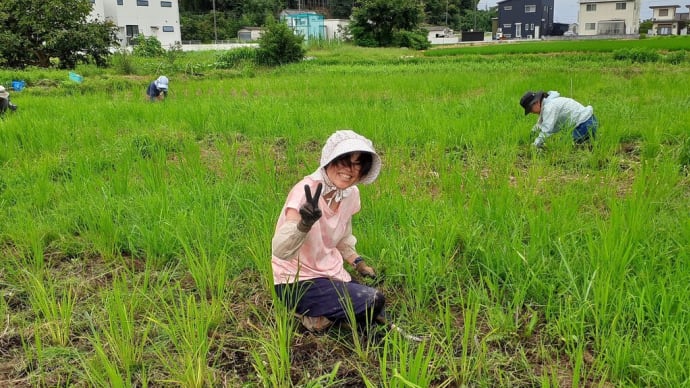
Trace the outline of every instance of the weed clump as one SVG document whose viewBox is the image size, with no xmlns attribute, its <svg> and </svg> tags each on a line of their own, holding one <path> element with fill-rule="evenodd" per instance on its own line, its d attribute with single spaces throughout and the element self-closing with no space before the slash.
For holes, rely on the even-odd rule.
<svg viewBox="0 0 690 388">
<path fill-rule="evenodd" d="M 629 61 L 635 63 L 650 63 L 657 62 L 661 59 L 661 55 L 657 52 L 653 50 L 649 49 L 635 48 L 629 49 L 621 49 L 613 51 L 613 58 L 616 60 Z"/>
</svg>

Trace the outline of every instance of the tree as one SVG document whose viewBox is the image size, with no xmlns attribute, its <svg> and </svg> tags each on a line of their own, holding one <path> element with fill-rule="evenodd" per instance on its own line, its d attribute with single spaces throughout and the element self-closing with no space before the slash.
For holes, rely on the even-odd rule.
<svg viewBox="0 0 690 388">
<path fill-rule="evenodd" d="M 352 14 L 352 10 L 354 5 L 354 0 L 329 0 L 330 10 L 331 16 L 334 18 L 345 19 L 349 19 L 350 15 Z"/>
<path fill-rule="evenodd" d="M 424 13 L 425 11 L 425 23 L 432 25 L 441 25 L 449 27 L 453 29 L 459 29 L 460 21 L 463 10 L 470 10 L 474 7 L 476 0 L 427 0 L 425 3 Z"/>
<path fill-rule="evenodd" d="M 282 8 L 282 2 L 278 0 L 246 0 L 242 6 L 242 17 L 250 20 L 254 26 L 264 24 L 267 19 L 275 18 L 278 15 Z"/>
<path fill-rule="evenodd" d="M 23 68 L 28 65 L 50 66 L 50 57 L 58 58 L 61 67 L 68 68 L 74 67 L 78 61 L 92 61 L 100 66 L 104 66 L 110 53 L 110 48 L 117 45 L 116 28 L 111 22 L 90 22 L 87 18 L 92 8 L 91 0 L 1 0 L 0 8 L 0 57 L 6 66 Z"/>
<path fill-rule="evenodd" d="M 301 35 L 295 35 L 293 31 L 284 23 L 273 20 L 266 22 L 267 27 L 259 39 L 259 48 L 257 54 L 257 59 L 259 63 L 272 66 L 301 61 L 306 51 L 303 46 L 304 37 Z"/>
<path fill-rule="evenodd" d="M 653 20 L 651 19 L 646 19 L 648 20 L 643 20 L 640 24 L 639 28 L 639 32 L 643 34 L 648 34 L 651 29 L 652 31 L 653 24 Z"/>
<path fill-rule="evenodd" d="M 460 20 L 459 27 L 458 29 L 464 31 L 491 31 L 491 21 L 492 17 L 496 17 L 496 11 L 494 10 L 485 11 L 481 10 L 466 10 Z"/>
<path fill-rule="evenodd" d="M 426 34 L 419 30 L 419 25 L 424 19 L 423 6 L 416 0 L 363 0 L 361 5 L 353 8 L 352 20 L 350 27 L 355 43 L 362 46 L 381 46 L 386 47 L 395 46 L 402 43 L 400 38 L 404 36 L 403 41 L 410 41 L 410 33 L 418 35 L 426 42 Z"/>
</svg>

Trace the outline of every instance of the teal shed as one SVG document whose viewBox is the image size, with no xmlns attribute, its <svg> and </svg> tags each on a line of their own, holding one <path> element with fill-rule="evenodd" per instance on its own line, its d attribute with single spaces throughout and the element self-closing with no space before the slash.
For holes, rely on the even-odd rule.
<svg viewBox="0 0 690 388">
<path fill-rule="evenodd" d="M 283 10 L 280 14 L 280 19 L 288 25 L 295 33 L 304 36 L 305 40 L 314 39 L 326 39 L 326 30 L 324 22 L 324 16 L 314 11 L 302 10 Z"/>
</svg>

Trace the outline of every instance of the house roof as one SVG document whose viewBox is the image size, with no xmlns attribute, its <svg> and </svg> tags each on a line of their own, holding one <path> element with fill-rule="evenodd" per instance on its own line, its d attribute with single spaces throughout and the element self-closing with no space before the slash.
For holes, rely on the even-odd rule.
<svg viewBox="0 0 690 388">
<path fill-rule="evenodd" d="M 444 31 L 449 29 L 449 27 L 443 26 L 423 26 L 421 27 L 429 31 Z"/>
<path fill-rule="evenodd" d="M 320 14 L 315 11 L 309 10 L 300 10 L 290 9 L 286 9 L 282 11 L 281 10 L 281 14 L 293 15 L 306 14 Z"/>
<path fill-rule="evenodd" d="M 654 6 L 650 6 L 648 7 L 652 9 L 659 8 L 680 8 L 680 6 L 678 5 L 658 5 Z"/>
<path fill-rule="evenodd" d="M 579 0 L 579 4 L 585 4 L 604 3 L 613 3 L 628 2 L 632 2 L 637 0 Z"/>
</svg>

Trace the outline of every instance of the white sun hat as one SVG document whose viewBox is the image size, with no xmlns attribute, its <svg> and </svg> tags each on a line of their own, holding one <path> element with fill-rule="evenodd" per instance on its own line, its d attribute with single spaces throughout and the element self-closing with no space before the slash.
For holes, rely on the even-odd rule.
<svg viewBox="0 0 690 388">
<path fill-rule="evenodd" d="M 167 77 L 165 76 L 160 76 L 155 82 L 155 86 L 159 89 L 167 90 L 168 88 L 169 81 Z"/>
<path fill-rule="evenodd" d="M 382 162 L 380 157 L 376 152 L 371 141 L 351 130 L 338 130 L 329 137 L 323 148 L 320 163 L 320 169 L 324 168 L 332 161 L 341 155 L 353 152 L 366 152 L 372 154 L 372 165 L 370 170 L 367 175 L 363 177 L 358 183 L 365 184 L 369 184 L 375 181 L 381 169 Z"/>
</svg>

